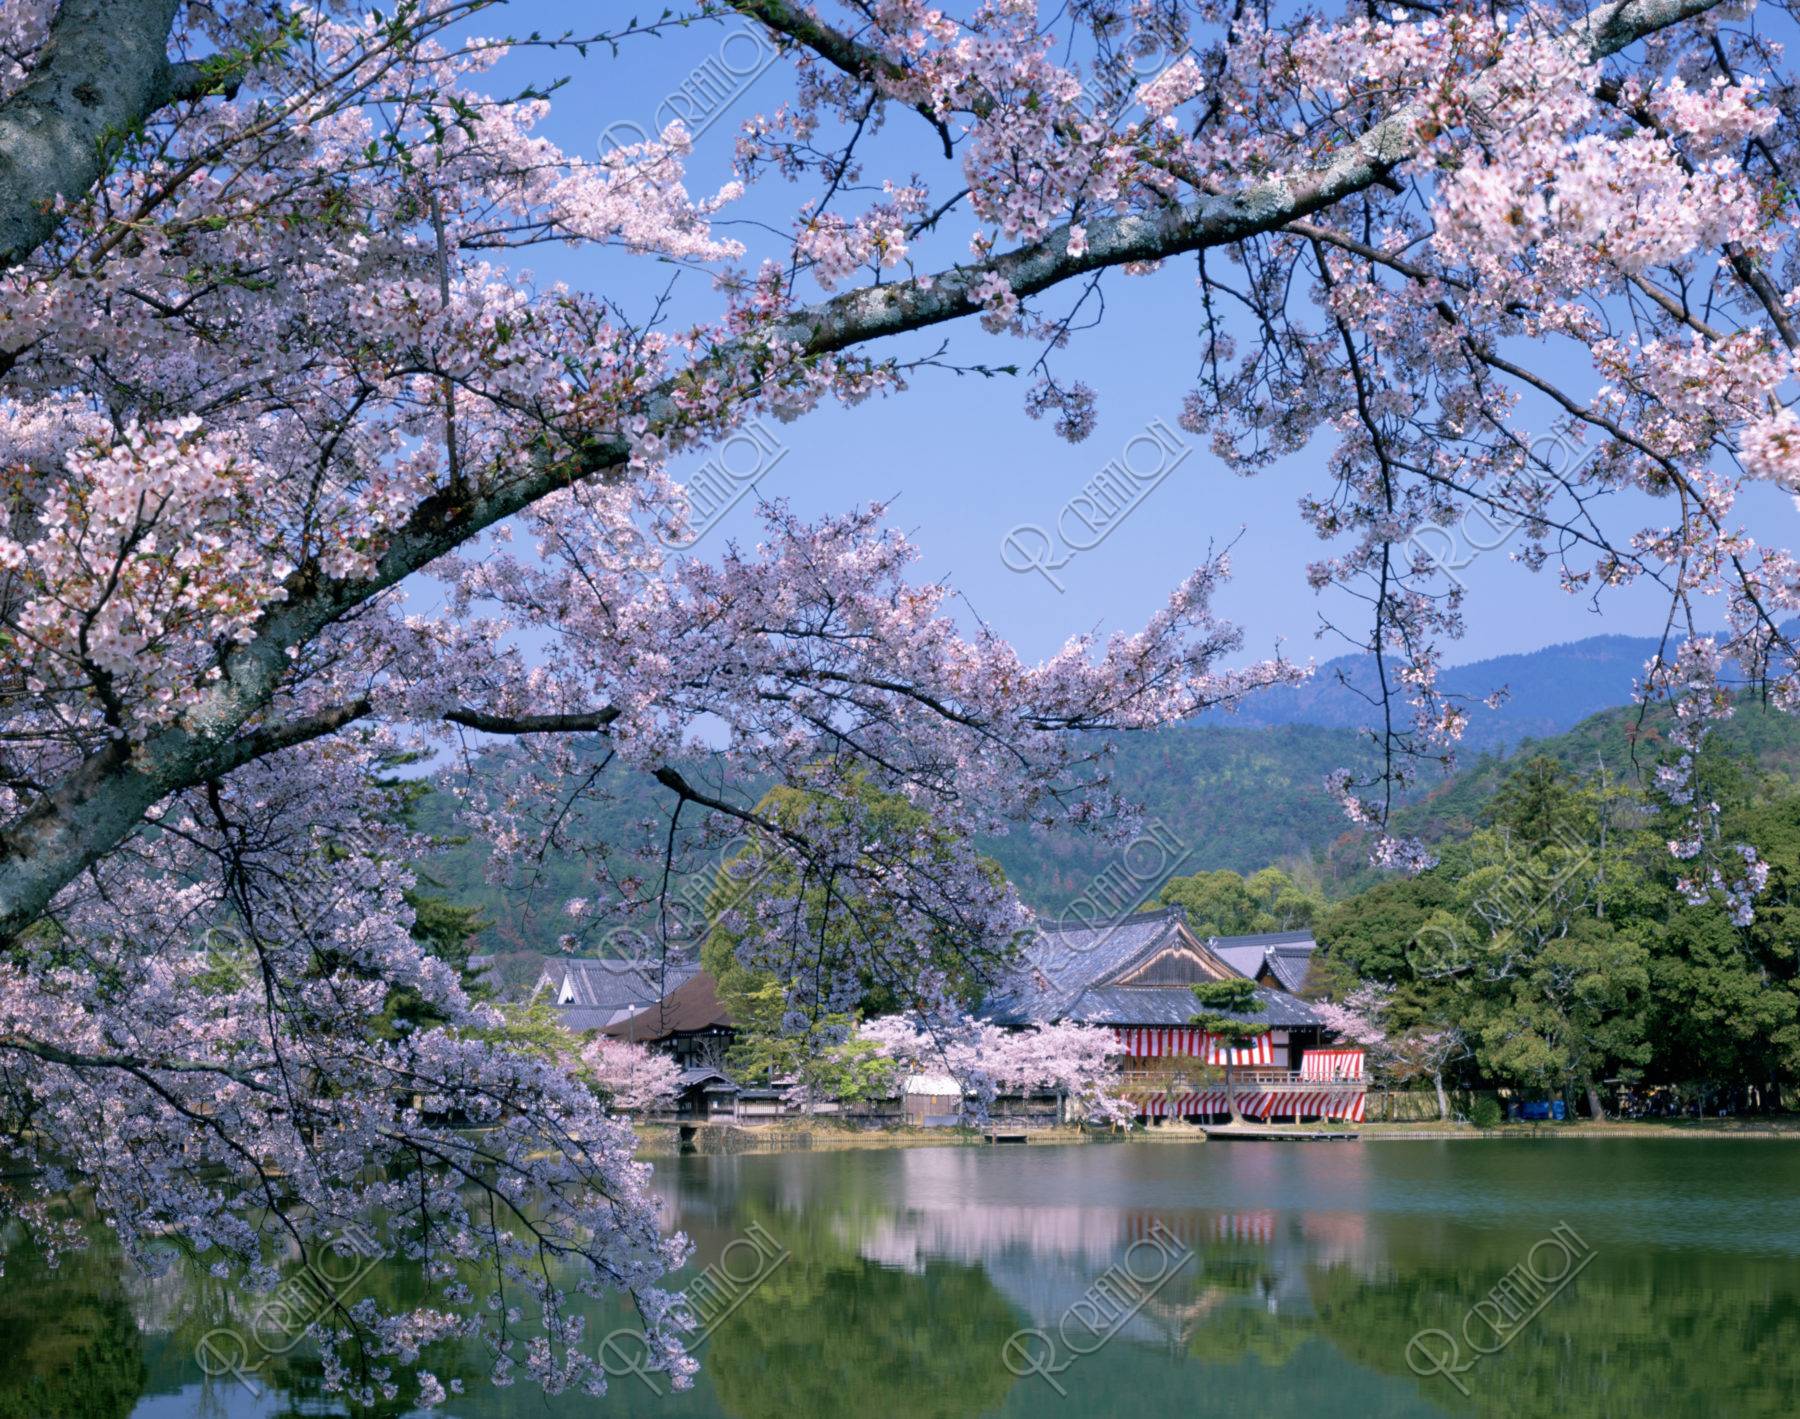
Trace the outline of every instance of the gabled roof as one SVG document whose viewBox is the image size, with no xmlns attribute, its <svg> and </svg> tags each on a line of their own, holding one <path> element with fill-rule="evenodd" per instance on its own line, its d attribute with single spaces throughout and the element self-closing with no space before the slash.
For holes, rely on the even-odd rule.
<svg viewBox="0 0 1800 1419">
<path fill-rule="evenodd" d="M 1208 943 L 1217 955 L 1226 960 L 1239 974 L 1254 979 L 1266 968 L 1285 989 L 1294 993 L 1303 987 L 1317 943 L 1309 929 L 1215 938 Z"/>
<path fill-rule="evenodd" d="M 726 1090 L 736 1092 L 739 1086 L 720 1070 L 705 1067 L 694 1067 L 683 1070 L 678 1077 L 677 1088 L 682 1091 L 700 1085 L 710 1089 Z"/>
<path fill-rule="evenodd" d="M 716 979 L 702 969 L 672 990 L 659 1001 L 605 1027 L 605 1034 L 642 1043 L 654 1043 L 680 1033 L 692 1033 L 715 1027 L 730 1027 L 734 1021 L 718 996 Z"/>
<path fill-rule="evenodd" d="M 1054 985 L 1063 988 L 1082 985 L 1121 969 L 1149 951 L 1172 940 L 1185 931 L 1185 912 L 1180 908 L 1169 908 L 1139 913 L 1112 922 L 1040 924 L 1036 939 L 1028 951 L 1033 966 Z"/>
<path fill-rule="evenodd" d="M 1066 1019 L 1089 1023 L 1168 1025 L 1188 1023 L 1198 1008 L 1189 985 L 1205 979 L 1254 978 L 1274 951 L 1281 951 L 1280 964 L 1271 966 L 1278 981 L 1303 980 L 1312 942 L 1309 932 L 1279 932 L 1201 942 L 1188 928 L 1182 908 L 1173 907 L 1108 922 L 1041 927 L 1012 978 L 989 998 L 982 1014 L 999 1024 L 1015 1024 Z M 1243 1018 L 1281 1028 L 1318 1024 L 1311 1008 L 1285 991 L 1258 986 L 1255 1009 Z"/>
<path fill-rule="evenodd" d="M 665 992 L 679 987 L 695 975 L 697 966 L 672 961 L 664 965 L 635 961 L 569 957 L 547 957 L 539 989 L 548 989 L 566 1027 L 577 1030 L 599 1029 L 637 1013 L 662 999 Z"/>
<path fill-rule="evenodd" d="M 1007 1023 L 1064 1018 L 1073 999 L 1092 986 L 1125 977 L 1161 953 L 1180 949 L 1202 958 L 1211 954 L 1187 931 L 1183 909 L 1177 907 L 1136 914 L 1113 922 L 1040 926 L 1037 937 L 1025 948 L 1019 971 L 988 1001 L 988 1017 Z M 1221 964 L 1215 973 L 1221 977 L 1231 973 Z"/>
<path fill-rule="evenodd" d="M 1310 972 L 1315 945 L 1309 940 L 1304 947 L 1295 946 L 1271 947 L 1267 955 L 1267 965 L 1285 990 L 1296 993 L 1301 990 Z"/>
</svg>

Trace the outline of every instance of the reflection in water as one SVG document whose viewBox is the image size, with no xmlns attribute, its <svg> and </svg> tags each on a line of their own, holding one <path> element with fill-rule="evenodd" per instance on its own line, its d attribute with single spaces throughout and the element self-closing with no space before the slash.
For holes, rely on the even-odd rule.
<svg viewBox="0 0 1800 1419">
<path fill-rule="evenodd" d="M 1793 1208 L 1800 1144 L 1619 1140 L 1615 1142 L 967 1148 L 675 1159 L 658 1171 L 671 1220 L 696 1238 L 696 1275 L 754 1224 L 786 1248 L 786 1260 L 725 1309 L 698 1352 L 703 1374 L 692 1392 L 667 1396 L 625 1376 L 604 1401 L 485 1387 L 486 1356 L 438 1348 L 422 1363 L 469 1388 L 445 1410 L 460 1419 L 603 1414 L 795 1419 L 816 1415 L 1058 1416 L 1272 1412 L 1399 1416 L 1791 1415 L 1800 1385 L 1800 1219 Z M 241 1324 L 250 1304 L 227 1283 L 179 1266 L 152 1280 L 123 1267 L 98 1226 L 93 1247 L 47 1269 L 14 1230 L 0 1234 L 8 1264 L 0 1288 L 0 1419 L 246 1419 L 345 1412 L 321 1391 L 318 1364 L 304 1345 L 269 1359 L 252 1386 L 204 1383 L 194 1347 L 218 1325 Z M 1465 1316 L 1559 1223 L 1594 1247 L 1593 1262 L 1507 1345 L 1462 1375 L 1468 1394 L 1408 1367 L 1408 1343 L 1425 1328 L 1457 1334 Z M 1054 1379 L 1005 1360 L 1009 1338 L 1029 1329 L 1055 1336 L 1138 1243 L 1172 1237 L 1181 1261 Z M 357 1284 L 393 1303 L 421 1293 L 404 1267 L 380 1266 Z M 595 1338 L 629 1322 L 619 1309 L 590 1312 Z"/>
<path fill-rule="evenodd" d="M 145 1387 L 145 1367 L 136 1320 L 114 1257 L 82 1251 L 65 1255 L 54 1270 L 33 1254 L 8 1245 L 6 1273 L 0 1285 L 0 1419 L 42 1419 L 51 1415 L 80 1419 L 126 1419 Z"/>
</svg>

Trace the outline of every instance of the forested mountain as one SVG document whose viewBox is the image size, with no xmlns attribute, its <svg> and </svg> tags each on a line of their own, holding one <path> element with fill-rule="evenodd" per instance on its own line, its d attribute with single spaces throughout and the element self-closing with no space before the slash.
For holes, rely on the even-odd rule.
<svg viewBox="0 0 1800 1419">
<path fill-rule="evenodd" d="M 1228 724 L 1205 724 L 1123 739 L 1115 779 L 1126 796 L 1143 803 L 1163 842 L 1172 839 L 1182 846 L 1169 860 L 1170 875 L 1222 868 L 1248 873 L 1272 862 L 1310 862 L 1321 857 L 1348 826 L 1323 787 L 1329 770 L 1364 759 L 1369 749 L 1352 731 L 1301 725 L 1251 728 Z M 465 839 L 424 864 L 444 896 L 480 907 L 489 923 L 482 936 L 483 949 L 493 951 L 551 951 L 570 924 L 562 909 L 567 900 L 592 893 L 577 863 L 548 859 L 537 868 L 538 884 L 529 891 L 504 889 L 484 881 L 487 848 Z M 982 842 L 982 849 L 998 860 L 1027 902 L 1043 911 L 1058 908 L 1080 893 L 1118 850 L 1095 838 L 1022 832 Z M 620 797 L 598 821 L 598 831 L 611 841 L 624 842 L 644 817 L 666 812 L 666 792 L 647 780 L 621 777 L 615 786 Z M 420 826 L 446 834 L 451 831 L 449 795 L 437 793 L 420 808 Z M 1162 883 L 1144 883 L 1146 897 Z"/>
<path fill-rule="evenodd" d="M 1371 749 L 1353 728 L 1358 698 L 1336 681 L 1329 665 L 1305 688 L 1262 695 L 1241 711 L 1119 741 L 1116 783 L 1180 849 L 1168 875 L 1227 869 L 1243 873 L 1278 864 L 1335 899 L 1380 880 L 1363 862 L 1364 845 L 1323 789 L 1329 770 L 1366 764 Z M 1526 754 L 1547 756 L 1585 777 L 1600 771 L 1623 783 L 1648 770 L 1662 750 L 1662 716 L 1626 706 L 1633 677 L 1655 645 L 1649 639 L 1605 636 L 1448 670 L 1444 681 L 1472 693 L 1510 684 L 1512 698 L 1500 710 L 1480 712 L 1454 777 L 1428 777 L 1399 815 L 1400 828 L 1435 842 L 1471 832 L 1504 775 Z M 593 890 L 573 862 L 545 860 L 531 892 L 506 891 L 482 880 L 487 849 L 470 840 L 453 846 L 426 866 L 446 896 L 481 907 L 489 921 L 481 944 L 490 951 L 550 951 L 569 926 L 562 904 Z M 1055 911 L 1080 894 L 1117 852 L 1092 838 L 1022 832 L 982 842 L 1034 908 Z M 1800 779 L 1800 722 L 1748 705 L 1716 734 L 1722 750 L 1790 781 Z M 664 792 L 646 780 L 619 776 L 619 800 L 593 819 L 593 832 L 622 843 L 644 819 L 665 812 Z M 423 825 L 447 833 L 451 822 L 447 796 L 429 796 L 420 811 Z M 1362 669 L 1348 659 L 1338 665 L 1354 678 Z M 1143 883 L 1146 900 L 1162 884 Z M 1599 713 L 1573 713 L 1598 701 Z M 502 773 L 503 752 L 488 759 Z"/>
<path fill-rule="evenodd" d="M 1324 775 L 1335 766 L 1355 766 L 1370 748 L 1352 730 L 1293 725 L 1261 728 L 1198 724 L 1124 741 L 1117 761 L 1119 787 L 1192 850 L 1175 871 L 1184 874 L 1224 868 L 1246 874 L 1265 866 L 1282 866 L 1298 879 L 1315 882 L 1328 898 L 1345 896 L 1384 878 L 1366 865 L 1366 840 L 1350 826 L 1324 789 Z M 1467 834 L 1480 825 L 1502 779 L 1528 757 L 1545 756 L 1583 777 L 1601 774 L 1620 785 L 1637 784 L 1663 753 L 1666 715 L 1620 706 L 1592 715 L 1562 734 L 1524 741 L 1510 753 L 1464 755 L 1453 777 L 1428 778 L 1397 815 L 1397 829 L 1435 843 Z M 1014 837 L 984 843 L 1033 907 L 1055 911 L 1074 897 L 1112 860 L 1108 848 L 1092 839 Z M 1755 768 L 1765 790 L 1800 781 L 1800 722 L 1750 703 L 1714 732 L 1719 755 Z"/>
</svg>

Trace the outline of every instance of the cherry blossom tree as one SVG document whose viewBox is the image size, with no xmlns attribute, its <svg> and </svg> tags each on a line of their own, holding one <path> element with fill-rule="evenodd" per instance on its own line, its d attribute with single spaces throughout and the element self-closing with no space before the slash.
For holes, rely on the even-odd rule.
<svg viewBox="0 0 1800 1419">
<path fill-rule="evenodd" d="M 658 1235 L 629 1132 L 569 1071 L 517 1050 L 410 936 L 405 892 L 424 845 L 392 823 L 372 782 L 393 750 L 516 740 L 517 772 L 466 786 L 465 818 L 515 879 L 566 850 L 621 776 L 646 775 L 668 792 L 666 819 L 592 862 L 591 915 L 667 945 L 670 883 L 736 834 L 919 942 L 956 934 L 969 961 L 998 961 L 1026 918 L 981 869 L 972 835 L 1034 826 L 1130 832 L 1105 776 L 1108 736 L 1170 723 L 1293 675 L 1279 663 L 1220 669 L 1241 642 L 1209 609 L 1227 558 L 1170 570 L 1170 602 L 1137 633 L 1081 638 L 1036 666 L 908 577 L 914 549 L 869 505 L 809 523 L 775 504 L 762 542 L 701 555 L 670 459 L 826 402 L 909 397 L 941 361 L 904 338 L 940 326 L 1038 341 L 1024 409 L 1078 440 L 1105 414 L 1072 367 L 1105 331 L 1080 332 L 1106 281 L 1154 278 L 1187 295 L 1196 331 L 1183 422 L 1243 474 L 1318 441 L 1329 453 L 1303 512 L 1327 545 L 1310 578 L 1362 598 L 1381 688 L 1370 713 L 1382 771 L 1333 785 L 1387 862 L 1424 860 L 1386 830 L 1393 789 L 1450 751 L 1472 708 L 1437 690 L 1441 644 L 1461 632 L 1463 585 L 1437 547 L 1469 511 L 1518 530 L 1517 558 L 1585 596 L 1652 581 L 1668 592 L 1669 631 L 1641 692 L 1675 702 L 1687 758 L 1668 765 L 1690 890 L 1752 913 L 1760 865 L 1719 841 L 1713 807 L 1690 789 L 1692 752 L 1730 705 L 1722 667 L 1742 666 L 1791 708 L 1796 565 L 1733 512 L 1748 484 L 1800 489 L 1790 200 L 1796 101 L 1777 35 L 1788 8 L 1706 0 L 1288 7 L 1177 0 L 971 0 L 951 11 L 908 0 L 707 0 L 648 24 L 524 42 L 589 67 L 748 22 L 779 46 L 786 97 L 742 122 L 730 177 L 690 191 L 691 136 L 679 123 L 590 159 L 544 139 L 545 94 L 492 92 L 506 9 L 487 0 L 415 0 L 378 15 L 332 0 L 0 0 L 0 1095 L 9 1165 L 37 1166 L 43 1189 L 86 1181 L 131 1247 L 156 1230 L 267 1285 L 271 1228 L 300 1245 L 357 1216 L 445 1288 L 438 1308 L 343 1317 L 364 1364 L 332 1375 L 365 1393 L 436 1335 L 484 1338 L 499 1377 L 603 1389 L 562 1292 L 621 1288 L 639 1299 L 662 1364 L 686 1374 L 656 1281 L 684 1247 Z M 684 325 L 617 289 L 532 282 L 524 254 L 551 241 L 588 251 L 599 273 L 657 261 L 698 278 L 704 310 Z M 906 954 L 805 974 L 803 942 L 751 933 L 804 1017 L 841 1007 L 857 974 L 880 970 L 913 1000 L 932 963 Z M 855 823 L 864 786 L 918 806 L 934 826 L 871 856 Z M 791 781 L 842 806 L 798 825 L 757 814 L 752 784 Z M 377 1041 L 366 1027 L 395 989 L 428 1001 L 437 1023 Z M 536 1308 L 533 1334 L 459 1279 L 475 1259 Z M 793 191 L 787 224 L 720 225 L 752 188 Z M 715 782 L 681 767 L 702 726 L 724 726 Z M 407 585 L 425 571 L 449 591 L 440 611 L 409 611 Z"/>
<path fill-rule="evenodd" d="M 1378 983 L 1365 981 L 1358 984 L 1341 1003 L 1325 1000 L 1313 1002 L 1312 1008 L 1326 1028 L 1339 1039 L 1364 1048 L 1371 1068 L 1384 1067 L 1390 1056 L 1391 1047 L 1384 1019 L 1391 1005 L 1392 989 Z"/>
<path fill-rule="evenodd" d="M 1426 1078 L 1432 1081 L 1440 1119 L 1449 1118 L 1450 1107 L 1443 1077 L 1452 1065 L 1472 1053 L 1462 1027 L 1419 1022 L 1406 1029 L 1394 1029 L 1388 1020 L 1394 1005 L 1392 986 L 1366 980 L 1358 984 L 1341 1002 L 1317 1001 L 1312 1006 L 1326 1027 L 1340 1038 L 1363 1047 L 1370 1073 L 1403 1082 Z"/>
<path fill-rule="evenodd" d="M 1453 1064 L 1468 1057 L 1471 1052 L 1466 1034 L 1461 1027 L 1452 1025 L 1437 1028 L 1417 1027 L 1403 1034 L 1395 1043 L 1395 1061 L 1392 1067 L 1399 1079 L 1428 1078 L 1432 1081 L 1440 1120 L 1448 1118 L 1450 1110 L 1444 1080 L 1445 1074 Z"/>
<path fill-rule="evenodd" d="M 637 1043 L 599 1034 L 581 1050 L 581 1061 L 593 1081 L 606 1095 L 614 1108 L 631 1113 L 650 1113 L 673 1108 L 682 1070 L 672 1057 Z"/>
<path fill-rule="evenodd" d="M 916 1072 L 947 1073 L 962 1084 L 965 1106 L 981 1119 L 999 1094 L 1055 1093 L 1065 1097 L 1072 1119 L 1101 1123 L 1129 1123 L 1134 1114 L 1129 1104 L 1112 1092 L 1119 1082 L 1116 1044 L 1109 1030 L 1069 1022 L 1039 1023 L 1014 1032 L 966 1015 L 896 1015 L 875 1018 L 858 1026 L 857 1039 L 874 1044 L 881 1053 Z"/>
</svg>

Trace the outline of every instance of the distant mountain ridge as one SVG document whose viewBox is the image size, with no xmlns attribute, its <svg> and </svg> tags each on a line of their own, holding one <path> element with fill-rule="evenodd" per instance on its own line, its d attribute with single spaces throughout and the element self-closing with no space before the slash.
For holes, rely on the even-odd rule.
<svg viewBox="0 0 1800 1419">
<path fill-rule="evenodd" d="M 1479 700 L 1504 687 L 1507 699 L 1498 708 L 1474 707 L 1463 743 L 1465 749 L 1503 751 L 1526 739 L 1558 735 L 1593 714 L 1628 702 L 1648 660 L 1658 651 L 1658 641 L 1653 637 L 1600 635 L 1524 653 L 1493 657 L 1443 669 L 1438 679 L 1443 691 Z M 1276 689 L 1254 697 L 1222 724 L 1265 727 L 1301 724 L 1351 730 L 1369 722 L 1371 707 L 1366 695 L 1373 695 L 1379 683 L 1373 656 L 1347 655 L 1321 663 L 1310 680 L 1297 687 Z"/>
<path fill-rule="evenodd" d="M 1559 736 L 1596 713 L 1632 702 L 1637 681 L 1661 645 L 1656 637 L 1606 634 L 1550 645 L 1534 651 L 1487 658 L 1442 669 L 1438 683 L 1445 692 L 1479 702 L 1497 690 L 1507 690 L 1506 699 L 1494 709 L 1475 703 L 1460 746 L 1464 751 L 1504 753 L 1525 740 Z M 1323 728 L 1356 729 L 1370 722 L 1372 696 L 1379 683 L 1372 655 L 1340 656 L 1319 664 L 1308 682 L 1255 695 L 1230 717 L 1215 717 L 1214 723 L 1264 727 L 1305 724 Z M 1780 627 L 1789 638 L 1800 637 L 1800 617 Z"/>
</svg>

